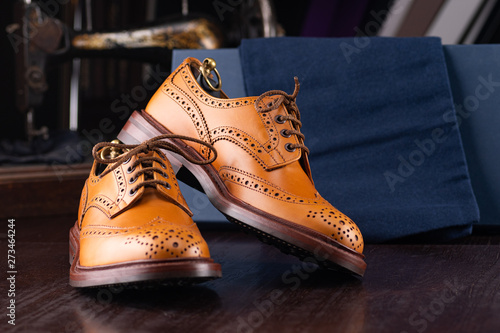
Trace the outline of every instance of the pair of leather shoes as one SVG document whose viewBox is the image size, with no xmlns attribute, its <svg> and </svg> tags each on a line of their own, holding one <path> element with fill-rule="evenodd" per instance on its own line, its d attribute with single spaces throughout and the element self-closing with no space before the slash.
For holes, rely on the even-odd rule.
<svg viewBox="0 0 500 333">
<path fill-rule="evenodd" d="M 335 208 L 318 193 L 314 185 L 308 159 L 308 151 L 301 131 L 300 113 L 295 101 L 300 87 L 296 78 L 293 94 L 277 90 L 267 92 L 257 97 L 229 99 L 220 89 L 221 81 L 213 61 L 207 60 L 203 63 L 193 58 L 188 58 L 168 77 L 152 98 L 144 111 L 134 112 L 118 136 L 121 141 L 97 144 L 93 151 L 95 161 L 82 193 L 77 221 L 70 231 L 70 285 L 80 287 L 150 282 L 171 283 L 193 283 L 221 277 L 221 267 L 211 259 L 208 247 L 192 218 L 192 214 L 179 189 L 175 173 L 183 166 L 195 177 L 214 206 L 231 221 L 241 226 L 264 241 L 300 258 L 314 261 L 324 268 L 345 271 L 360 276 L 364 275 L 363 237 L 354 222 Z"/>
</svg>

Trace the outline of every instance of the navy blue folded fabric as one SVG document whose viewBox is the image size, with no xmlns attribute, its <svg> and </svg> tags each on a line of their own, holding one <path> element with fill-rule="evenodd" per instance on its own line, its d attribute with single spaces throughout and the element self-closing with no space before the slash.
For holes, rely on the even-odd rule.
<svg viewBox="0 0 500 333">
<path fill-rule="evenodd" d="M 298 76 L 301 86 L 297 101 L 301 113 L 306 144 L 311 149 L 310 160 L 314 179 L 319 192 L 336 207 L 351 217 L 359 226 L 367 242 L 382 242 L 419 234 L 436 235 L 439 241 L 470 234 L 473 222 L 479 220 L 479 213 L 471 185 L 457 124 L 441 42 L 438 38 L 288 38 L 244 40 L 239 48 L 247 95 L 257 95 L 272 89 L 280 89 L 291 93 L 293 89 L 293 77 Z"/>
<path fill-rule="evenodd" d="M 500 75 L 497 70 L 500 66 L 500 45 L 445 45 L 444 51 L 457 113 L 458 123 L 469 168 L 473 190 L 476 196 L 481 215 L 480 224 L 498 226 L 500 225 L 500 123 Z"/>
</svg>

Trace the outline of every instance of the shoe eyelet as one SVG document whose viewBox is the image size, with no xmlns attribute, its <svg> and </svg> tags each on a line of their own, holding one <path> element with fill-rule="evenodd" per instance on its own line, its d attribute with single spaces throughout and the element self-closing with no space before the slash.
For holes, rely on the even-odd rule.
<svg viewBox="0 0 500 333">
<path fill-rule="evenodd" d="M 138 178 L 139 177 L 133 177 L 129 179 L 129 184 L 132 184 L 136 182 Z"/>
<path fill-rule="evenodd" d="M 291 136 L 291 135 L 287 129 L 284 129 L 280 131 L 280 133 L 283 137 L 288 138 Z"/>
<path fill-rule="evenodd" d="M 132 172 L 134 171 L 136 167 L 134 166 L 132 169 L 130 166 L 127 168 L 127 172 L 126 170 L 127 174 L 133 173 Z"/>
<path fill-rule="evenodd" d="M 130 162 L 131 158 L 130 156 L 126 161 L 123 162 L 124 165 Z"/>
<path fill-rule="evenodd" d="M 285 119 L 281 116 L 283 115 L 277 115 L 275 118 L 275 122 L 279 124 L 283 124 L 285 123 Z"/>
<path fill-rule="evenodd" d="M 287 143 L 286 145 L 285 143 L 285 149 L 290 152 L 294 152 L 296 149 L 294 146 L 293 148 L 291 143 Z"/>
<path fill-rule="evenodd" d="M 135 189 L 131 189 L 129 192 L 129 195 L 132 196 L 134 196 L 137 192 L 137 188 L 133 188 Z"/>
<path fill-rule="evenodd" d="M 165 183 L 167 184 L 163 186 L 168 190 L 172 189 L 171 188 L 171 185 L 169 183 Z"/>
</svg>

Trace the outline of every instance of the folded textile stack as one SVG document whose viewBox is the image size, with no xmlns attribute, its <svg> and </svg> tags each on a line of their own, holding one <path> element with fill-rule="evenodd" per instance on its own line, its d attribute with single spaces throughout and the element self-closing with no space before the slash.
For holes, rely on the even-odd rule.
<svg viewBox="0 0 500 333">
<path fill-rule="evenodd" d="M 311 151 L 310 159 L 314 180 L 319 193 L 354 220 L 360 228 L 367 242 L 383 242 L 411 236 L 422 236 L 427 240 L 446 240 L 470 234 L 473 223 L 479 221 L 479 212 L 472 189 L 457 122 L 442 45 L 438 38 L 278 38 L 244 40 L 239 49 L 239 59 L 235 59 L 234 50 L 227 50 L 231 55 L 229 60 L 215 57 L 208 51 L 190 51 L 189 55 L 200 58 L 211 56 L 217 60 L 219 70 L 224 78 L 223 64 L 229 61 L 241 65 L 246 94 L 255 96 L 272 89 L 280 89 L 292 94 L 294 76 L 298 76 L 301 86 L 297 101 L 307 145 Z M 225 88 L 241 84 L 236 77 L 233 82 L 223 81 Z M 174 61 L 186 56 L 188 51 L 180 51 Z"/>
</svg>

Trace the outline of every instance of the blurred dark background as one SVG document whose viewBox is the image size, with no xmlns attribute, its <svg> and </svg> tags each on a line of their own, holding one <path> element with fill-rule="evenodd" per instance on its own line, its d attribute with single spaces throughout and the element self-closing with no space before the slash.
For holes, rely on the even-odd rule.
<svg viewBox="0 0 500 333">
<path fill-rule="evenodd" d="M 114 136 L 126 119 L 120 119 L 120 113 L 110 112 L 111 105 L 123 105 L 127 102 L 122 94 L 130 94 L 133 88 L 140 84 L 150 71 L 160 68 L 164 74 L 170 69 L 170 59 L 164 56 L 163 61 L 154 61 L 149 68 L 143 62 L 95 56 L 81 59 L 78 132 L 89 131 L 99 126 L 99 121 L 104 117 L 111 118 L 116 129 L 105 139 L 110 139 Z M 313 1 L 290 2 L 283 0 L 269 1 L 273 8 L 280 35 L 293 36 L 309 35 L 314 36 L 352 36 L 356 33 L 353 29 L 354 25 L 360 25 L 371 9 L 389 8 L 390 0 L 361 1 L 358 5 L 338 5 L 337 14 L 357 10 L 350 22 L 330 22 L 333 18 L 333 14 L 316 27 L 310 28 L 304 33 L 305 20 L 318 23 L 313 17 L 319 13 L 317 9 L 312 8 Z M 139 27 L 151 21 L 179 17 L 182 12 L 182 1 L 147 1 L 108 0 L 104 1 L 89 1 L 91 5 L 91 18 L 93 31 L 103 31 Z M 189 0 L 189 14 L 201 14 L 220 26 L 224 34 L 224 47 L 237 47 L 241 38 L 259 37 L 255 31 L 260 22 L 258 1 L 228 0 Z M 17 139 L 22 140 L 26 139 L 25 115 L 16 108 L 15 97 L 15 50 L 5 29 L 14 21 L 14 8 L 17 1 L 7 0 L 2 2 L 0 17 L 1 44 L 0 63 L 4 78 L 1 82 L 0 97 L 3 103 L 3 118 L 0 122 L 0 139 Z M 45 126 L 51 131 L 69 129 L 69 85 L 72 69 L 71 58 L 48 65 L 45 72 L 48 88 L 43 95 L 43 103 L 34 109 L 34 128 Z M 58 0 L 40 0 L 41 8 L 50 8 L 52 16 L 60 20 L 67 26 L 72 27 L 78 1 Z M 147 90 L 147 96 L 132 100 L 131 104 L 143 109 L 154 90 Z M 86 17 L 84 15 L 82 24 L 84 30 Z"/>
<path fill-rule="evenodd" d="M 308 0 L 291 2 L 284 0 L 184 0 L 166 1 L 151 0 L 143 1 L 117 0 L 31 0 L 42 8 L 50 9 L 48 14 L 73 29 L 76 9 L 83 8 L 90 11 L 90 18 L 85 11 L 82 17 L 82 30 L 86 27 L 85 21 L 91 21 L 92 31 L 120 30 L 143 26 L 155 22 L 172 22 L 181 19 L 187 3 L 189 15 L 206 17 L 222 30 L 221 47 L 237 47 L 242 38 L 266 37 L 262 29 L 262 7 L 271 6 L 275 28 L 275 36 L 333 37 L 372 36 L 376 35 L 401 37 L 429 35 L 430 31 L 444 36 L 442 41 L 449 41 L 445 31 L 441 32 L 432 27 L 432 23 L 441 23 L 447 19 L 443 12 L 452 12 L 451 0 L 426 0 L 412 1 L 390 0 L 360 0 L 351 2 L 339 0 Z M 90 58 L 81 58 L 79 81 L 78 114 L 78 134 L 99 127 L 99 121 L 105 117 L 111 119 L 114 129 L 104 139 L 112 139 L 126 120 L 122 113 L 110 111 L 114 107 L 125 105 L 139 109 L 144 107 L 155 89 L 148 89 L 137 98 L 131 99 L 130 94 L 148 78 L 153 70 L 160 71 L 165 75 L 170 69 L 170 59 L 166 51 L 159 58 L 157 53 L 157 57 L 148 62 L 123 59 L 116 57 L 100 57 L 97 53 Z M 0 83 L 0 96 L 3 105 L 0 126 L 0 140 L 27 140 L 25 114 L 16 108 L 15 67 L 16 54 L 11 35 L 5 29 L 12 31 L 12 24 L 15 20 L 14 8 L 23 1 L 3 0 L 0 12 L 1 49 L 0 62 L 4 79 Z M 70 82 L 72 70 L 72 61 L 70 57 L 62 57 L 48 64 L 45 72 L 48 88 L 43 95 L 43 103 L 34 109 L 33 128 L 45 126 L 51 131 L 70 129 Z M 448 25 L 454 34 L 460 28 L 460 35 L 451 43 L 495 43 L 500 41 L 500 0 L 484 0 L 468 7 L 458 27 L 456 18 Z M 451 17 L 458 17 L 459 12 Z"/>
</svg>

